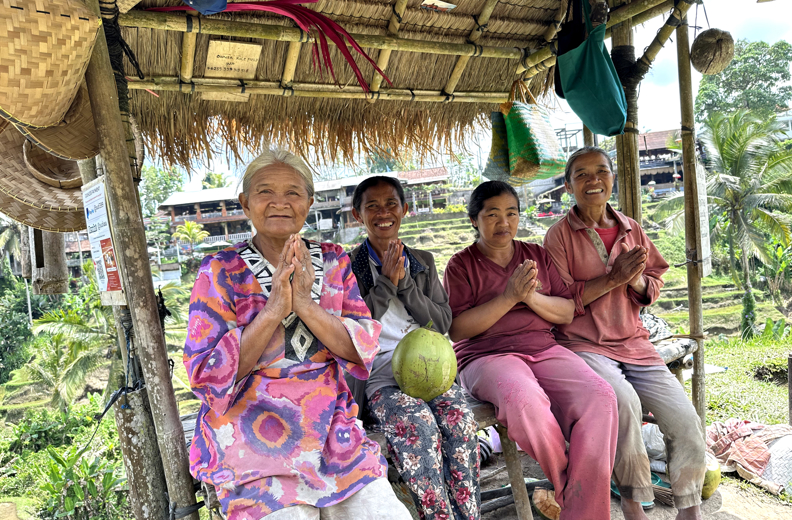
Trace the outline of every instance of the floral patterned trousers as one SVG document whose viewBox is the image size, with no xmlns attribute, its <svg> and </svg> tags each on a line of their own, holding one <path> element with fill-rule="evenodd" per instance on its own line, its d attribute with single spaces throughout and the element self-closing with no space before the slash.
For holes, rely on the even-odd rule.
<svg viewBox="0 0 792 520">
<path fill-rule="evenodd" d="M 448 391 L 427 403 L 402 393 L 398 387 L 387 387 L 377 390 L 368 402 L 369 418 L 373 422 L 372 429 L 383 432 L 388 442 L 389 453 L 396 468 L 419 501 L 419 515 L 425 520 L 478 520 L 480 516 L 479 458 L 476 420 L 467 405 L 461 388 L 455 383 Z"/>
</svg>

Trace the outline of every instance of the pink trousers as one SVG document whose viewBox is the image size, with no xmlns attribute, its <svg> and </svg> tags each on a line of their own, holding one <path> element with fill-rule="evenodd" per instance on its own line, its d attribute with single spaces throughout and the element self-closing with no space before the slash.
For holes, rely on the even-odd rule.
<svg viewBox="0 0 792 520">
<path fill-rule="evenodd" d="M 557 345 L 537 354 L 497 354 L 480 358 L 467 365 L 460 374 L 462 385 L 477 399 L 491 403 L 496 407 L 498 421 L 508 428 L 508 436 L 538 462 L 555 489 L 556 500 L 562 508 L 561 520 L 610 520 L 610 481 L 614 463 L 618 433 L 618 414 L 615 395 L 611 386 L 591 370 L 582 359 L 567 349 Z"/>
</svg>

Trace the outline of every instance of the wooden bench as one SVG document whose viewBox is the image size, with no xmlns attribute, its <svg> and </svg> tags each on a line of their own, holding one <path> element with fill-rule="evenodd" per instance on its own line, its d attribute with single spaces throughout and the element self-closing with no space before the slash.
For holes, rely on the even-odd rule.
<svg viewBox="0 0 792 520">
<path fill-rule="evenodd" d="M 533 520 L 529 494 L 524 481 L 522 464 L 516 443 L 509 438 L 507 428 L 498 423 L 493 404 L 479 401 L 465 392 L 467 402 L 475 417 L 479 430 L 494 426 L 499 435 L 511 489 L 514 499 L 518 520 Z M 657 352 L 667 365 L 682 360 L 697 349 L 697 341 L 685 339 L 670 339 L 659 342 L 656 346 Z M 197 417 L 197 413 L 181 416 L 186 444 L 190 444 L 192 440 Z M 219 506 L 213 486 L 202 482 L 207 508 L 219 510 Z M 377 432 L 367 432 L 369 438 L 378 442 L 384 455 L 388 454 L 387 444 L 384 434 Z M 644 422 L 654 422 L 653 417 L 645 415 Z M 681 378 L 681 367 L 674 370 Z"/>
</svg>

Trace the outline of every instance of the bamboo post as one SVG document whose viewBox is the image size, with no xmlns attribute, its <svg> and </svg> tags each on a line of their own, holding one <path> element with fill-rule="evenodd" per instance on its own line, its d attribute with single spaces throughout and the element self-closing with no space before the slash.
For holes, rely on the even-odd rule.
<svg viewBox="0 0 792 520">
<path fill-rule="evenodd" d="M 142 370 L 145 378 L 171 506 L 176 509 L 195 505 L 195 495 L 181 423 L 169 372 L 168 357 L 154 292 L 143 225 L 131 172 L 124 128 L 119 110 L 119 101 L 103 28 L 101 28 L 86 74 L 86 79 L 103 161 L 106 169 L 106 187 L 121 275 L 140 349 Z M 99 11 L 98 0 L 87 0 L 86 4 L 98 15 Z M 198 512 L 194 512 L 186 516 L 189 520 L 199 520 Z"/>
<path fill-rule="evenodd" d="M 291 87 L 298 62 L 300 53 L 302 47 L 302 43 L 298 41 L 299 42 L 290 42 L 288 49 L 283 72 L 281 77 L 280 86 L 285 89 L 290 88 Z"/>
<path fill-rule="evenodd" d="M 197 33 L 191 32 L 185 32 L 182 39 L 180 71 L 180 80 L 185 83 L 190 83 L 192 80 L 194 68 Z"/>
<path fill-rule="evenodd" d="M 589 128 L 584 125 L 583 128 L 583 132 L 584 146 L 588 147 L 591 146 L 595 146 L 594 134 Z"/>
<path fill-rule="evenodd" d="M 472 31 L 468 37 L 468 42 L 475 44 L 481 37 L 490 19 L 492 13 L 499 0 L 487 0 L 482 9 L 479 15 L 475 18 L 476 28 Z M 450 76 L 443 90 L 447 94 L 453 94 L 464 71 L 471 57 L 469 56 L 459 56 Z M 562 0 L 562 4 L 566 4 L 566 0 Z"/>
<path fill-rule="evenodd" d="M 532 520 L 533 516 L 531 510 L 530 498 L 524 481 L 522 465 L 516 443 L 508 437 L 508 432 L 507 428 L 497 423 L 495 427 L 500 438 L 515 505 L 518 520 Z"/>
<path fill-rule="evenodd" d="M 681 23 L 676 29 L 681 116 L 681 132 L 683 155 L 686 259 L 701 259 L 701 252 L 696 250 L 697 238 L 700 232 L 700 222 L 697 207 L 699 199 L 698 188 L 696 181 L 696 166 L 694 124 L 694 107 L 693 100 L 687 17 L 683 17 Z M 703 327 L 701 272 L 699 264 L 687 262 L 687 272 L 690 334 L 699 344 L 693 355 L 692 400 L 702 424 L 702 428 L 706 431 L 706 408 Z"/>
<path fill-rule="evenodd" d="M 397 0 L 393 7 L 393 11 L 389 23 L 388 31 L 391 36 L 397 37 L 402 17 L 406 9 L 407 0 Z M 392 49 L 382 49 L 379 54 L 377 61 L 377 65 L 384 73 L 387 69 L 392 52 Z M 370 85 L 370 89 L 372 93 L 379 92 L 383 78 L 378 72 L 374 71 Z M 377 98 L 373 96 L 366 99 L 373 104 Z"/>
<path fill-rule="evenodd" d="M 30 228 L 30 243 L 32 280 L 33 293 L 38 295 L 47 294 L 64 294 L 68 292 L 68 270 L 65 249 L 65 235 L 61 233 L 43 231 L 38 229 Z"/>
<path fill-rule="evenodd" d="M 640 223 L 642 223 L 639 157 L 638 148 L 637 111 L 637 83 L 625 85 L 625 78 L 620 74 L 625 91 L 628 106 L 627 120 L 623 134 L 618 136 L 616 140 L 618 175 L 618 197 L 620 209 L 623 213 Z M 620 24 L 613 27 L 613 53 L 620 52 L 634 52 L 633 41 L 633 32 L 631 20 L 627 19 Z M 634 63 L 634 59 L 628 59 L 629 64 Z M 615 65 L 620 60 L 614 60 Z"/>
</svg>

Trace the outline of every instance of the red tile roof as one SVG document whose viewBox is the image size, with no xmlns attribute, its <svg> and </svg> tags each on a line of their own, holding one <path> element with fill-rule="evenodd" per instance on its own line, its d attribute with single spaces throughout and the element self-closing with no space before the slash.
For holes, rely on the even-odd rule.
<svg viewBox="0 0 792 520">
<path fill-rule="evenodd" d="M 673 140 L 678 130 L 667 130 L 663 131 L 651 132 L 643 134 L 639 134 L 638 139 L 638 146 L 640 154 L 654 151 L 667 149 L 668 140 Z"/>
</svg>

